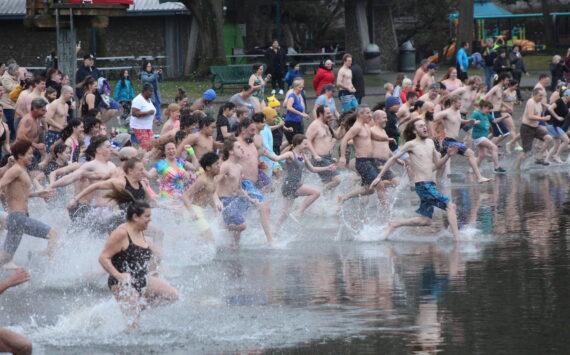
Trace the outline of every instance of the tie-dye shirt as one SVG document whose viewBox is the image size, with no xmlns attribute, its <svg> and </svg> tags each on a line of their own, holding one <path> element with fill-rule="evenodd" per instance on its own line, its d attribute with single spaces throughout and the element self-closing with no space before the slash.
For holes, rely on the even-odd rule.
<svg viewBox="0 0 570 355">
<path fill-rule="evenodd" d="M 176 157 L 176 167 L 172 167 L 165 159 L 156 162 L 154 167 L 159 175 L 160 190 L 159 197 L 180 198 L 183 194 L 196 179 L 193 173 L 187 171 L 184 167 L 184 160 Z"/>
</svg>

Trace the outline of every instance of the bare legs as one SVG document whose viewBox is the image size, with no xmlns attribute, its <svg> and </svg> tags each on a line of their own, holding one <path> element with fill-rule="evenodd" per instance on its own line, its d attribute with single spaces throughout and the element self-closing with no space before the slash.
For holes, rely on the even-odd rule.
<svg viewBox="0 0 570 355">
<path fill-rule="evenodd" d="M 499 167 L 498 148 L 495 144 L 490 141 L 486 139 L 479 143 L 478 147 L 479 151 L 479 155 L 477 159 L 477 165 L 479 166 L 481 162 L 485 159 L 488 151 L 491 155 L 493 160 L 495 170 Z"/>
<path fill-rule="evenodd" d="M 388 240 L 389 236 L 395 229 L 406 226 L 416 226 L 414 227 L 430 226 L 432 222 L 431 218 L 424 216 L 420 216 L 398 221 L 394 220 L 388 221 L 388 227 L 384 235 L 384 239 Z M 451 202 L 447 204 L 446 210 L 448 219 L 452 233 L 456 241 L 461 239 L 460 238 L 457 221 L 456 210 L 456 205 Z"/>
<path fill-rule="evenodd" d="M 467 150 L 464 154 L 465 157 L 467 157 L 469 163 L 473 171 L 474 172 L 479 183 L 492 181 L 491 180 L 493 179 L 486 178 L 482 176 L 478 168 L 478 162 L 473 151 L 471 149 L 467 149 Z"/>
<path fill-rule="evenodd" d="M 296 196 L 300 197 L 307 196 L 303 201 L 296 213 L 298 215 L 302 215 L 311 204 L 312 204 L 320 197 L 321 193 L 318 189 L 307 185 L 301 185 L 296 192 Z M 278 229 L 289 215 L 289 212 L 293 204 L 294 200 L 289 198 L 284 198 L 284 203 L 282 212 L 279 218 L 277 224 Z"/>
<path fill-rule="evenodd" d="M 17 333 L 10 331 L 6 329 L 0 329 L 0 352 L 5 353 L 11 353 L 15 355 L 28 355 L 32 354 L 32 343 L 28 339 L 21 335 Z"/>
</svg>

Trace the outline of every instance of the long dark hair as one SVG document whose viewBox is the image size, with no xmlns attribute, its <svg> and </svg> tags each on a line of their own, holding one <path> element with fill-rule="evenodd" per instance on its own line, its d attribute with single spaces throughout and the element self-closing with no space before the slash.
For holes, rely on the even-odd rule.
<svg viewBox="0 0 570 355">
<path fill-rule="evenodd" d="M 150 209 L 150 205 L 146 201 L 140 200 L 135 199 L 131 193 L 125 189 L 113 185 L 111 191 L 105 195 L 105 197 L 113 200 L 119 205 L 126 205 L 126 220 L 131 222 L 134 216 L 140 216 L 144 213 L 146 209 Z"/>
<path fill-rule="evenodd" d="M 120 82 L 120 88 L 125 88 L 126 86 L 124 74 L 126 70 L 128 73 L 128 69 L 126 69 L 122 71 Z M 130 72 L 129 75 L 130 77 Z"/>
<path fill-rule="evenodd" d="M 72 134 L 74 128 L 80 126 L 82 123 L 82 121 L 76 118 L 74 118 L 69 121 L 67 126 L 66 126 L 62 132 L 61 139 L 64 143 Z"/>
</svg>

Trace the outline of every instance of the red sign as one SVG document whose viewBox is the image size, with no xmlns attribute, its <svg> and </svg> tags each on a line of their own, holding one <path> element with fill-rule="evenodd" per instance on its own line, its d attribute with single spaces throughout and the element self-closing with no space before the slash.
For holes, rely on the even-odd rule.
<svg viewBox="0 0 570 355">
<path fill-rule="evenodd" d="M 134 0 L 68 0 L 65 2 L 69 3 L 82 4 L 119 4 L 130 5 L 134 4 Z"/>
</svg>

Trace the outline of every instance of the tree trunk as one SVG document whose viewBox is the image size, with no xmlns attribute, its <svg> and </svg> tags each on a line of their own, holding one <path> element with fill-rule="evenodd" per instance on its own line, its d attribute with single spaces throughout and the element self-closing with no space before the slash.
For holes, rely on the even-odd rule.
<svg viewBox="0 0 570 355">
<path fill-rule="evenodd" d="M 351 54 L 353 58 L 353 62 L 358 64 L 364 68 L 364 59 L 363 50 L 364 50 L 360 33 L 360 28 L 357 16 L 357 8 L 359 0 L 352 0 L 350 1 L 345 1 L 345 44 L 346 52 Z"/>
<path fill-rule="evenodd" d="M 375 37 L 374 41 L 380 48 L 381 69 L 388 71 L 396 71 L 397 69 L 399 49 L 398 42 L 394 26 L 391 8 L 392 2 L 390 1 L 383 1 L 376 4 L 373 8 L 374 30 Z"/>
<path fill-rule="evenodd" d="M 457 32 L 456 43 L 455 50 L 456 48 L 456 53 L 461 47 L 461 42 L 468 42 L 471 48 L 473 40 L 474 12 L 474 0 L 463 0 L 459 2 L 458 6 L 459 18 L 459 23 Z"/>
<path fill-rule="evenodd" d="M 225 58 L 222 27 L 224 22 L 223 15 L 223 0 L 180 0 L 191 12 L 194 19 L 200 30 L 199 36 L 200 40 L 200 57 L 199 64 L 196 70 L 197 76 L 203 76 L 207 75 L 209 66 L 214 65 L 223 65 L 225 62 Z"/>
<path fill-rule="evenodd" d="M 550 15 L 550 0 L 540 0 L 544 21 L 544 41 L 548 48 L 550 48 L 554 45 L 553 34 L 553 23 L 552 18 Z"/>
</svg>

